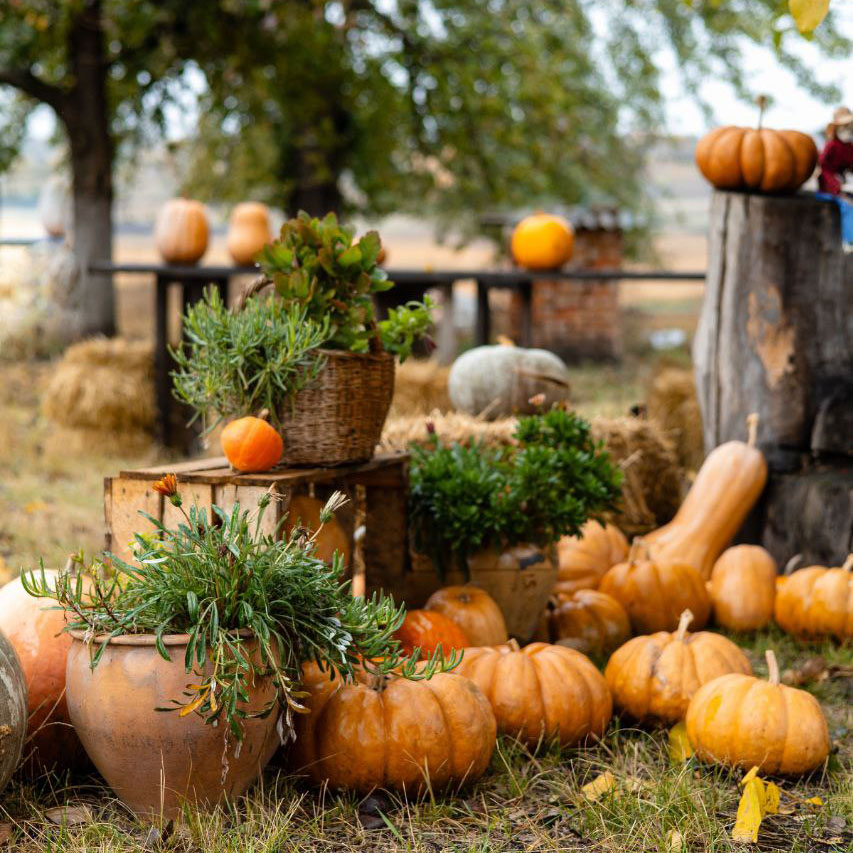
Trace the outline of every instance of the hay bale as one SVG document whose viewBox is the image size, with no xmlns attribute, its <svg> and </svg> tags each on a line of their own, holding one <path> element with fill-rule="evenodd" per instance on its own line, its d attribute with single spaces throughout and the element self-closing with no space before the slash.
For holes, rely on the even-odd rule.
<svg viewBox="0 0 853 853">
<path fill-rule="evenodd" d="M 412 444 L 425 444 L 430 436 L 426 424 L 432 424 L 436 434 L 443 443 L 462 443 L 472 439 L 483 442 L 489 446 L 512 444 L 512 435 L 516 426 L 516 418 L 506 418 L 490 421 L 460 412 L 443 412 L 435 410 L 427 414 L 406 415 L 388 418 L 384 427 L 379 447 L 379 451 L 388 452 L 405 450 Z"/>
<path fill-rule="evenodd" d="M 396 367 L 394 394 L 390 410 L 390 416 L 418 415 L 430 413 L 435 410 L 446 411 L 451 408 L 448 393 L 448 377 L 450 368 L 432 360 L 409 359 Z"/>
<path fill-rule="evenodd" d="M 42 412 L 54 424 L 63 428 L 89 431 L 89 440 L 96 433 L 114 433 L 118 439 L 125 433 L 129 439 L 153 432 L 156 412 L 153 372 L 153 348 L 149 343 L 119 339 L 93 338 L 71 346 L 59 362 L 42 398 Z"/>
<path fill-rule="evenodd" d="M 698 402 L 694 377 L 692 371 L 680 368 L 669 367 L 660 371 L 652 380 L 647 393 L 647 416 L 657 423 L 671 438 L 680 465 L 687 470 L 698 470 L 704 458 L 704 449 L 701 411 Z"/>
</svg>

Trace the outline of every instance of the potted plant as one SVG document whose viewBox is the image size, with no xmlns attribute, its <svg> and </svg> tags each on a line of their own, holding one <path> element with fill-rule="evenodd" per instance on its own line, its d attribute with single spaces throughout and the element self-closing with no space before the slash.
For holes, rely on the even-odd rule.
<svg viewBox="0 0 853 853">
<path fill-rule="evenodd" d="M 456 664 L 435 655 L 426 667 L 404 657 L 392 636 L 405 615 L 389 598 L 353 599 L 346 584 L 339 583 L 340 557 L 327 564 L 314 554 L 319 529 L 311 533 L 298 526 L 285 540 L 261 533 L 263 514 L 272 497 L 266 495 L 255 510 L 212 508 L 210 514 L 195 506 L 184 510 L 174 474 L 166 476 L 153 487 L 181 510 L 182 522 L 169 528 L 148 517 L 157 530 L 136 537 L 133 565 L 112 557 L 94 566 L 89 579 L 66 572 L 52 582 L 42 573 L 28 573 L 22 580 L 30 595 L 55 599 L 68 617 L 66 629 L 73 639 L 67 662 L 67 698 L 70 718 L 95 765 L 123 801 L 140 817 L 170 819 L 177 815 L 184 799 L 204 804 L 237 797 L 253 782 L 277 748 L 293 736 L 295 714 L 303 713 L 302 665 L 313 662 L 345 683 L 370 670 L 380 677 L 392 673 L 419 680 Z M 321 528 L 343 499 L 337 492 L 321 511 Z"/>
<path fill-rule="evenodd" d="M 174 375 L 175 395 L 214 422 L 267 410 L 284 437 L 284 460 L 293 465 L 333 465 L 370 459 L 378 443 L 393 393 L 395 358 L 406 359 L 417 337 L 425 336 L 431 323 L 431 300 L 409 303 L 390 310 L 385 320 L 376 319 L 373 295 L 394 287 L 377 263 L 382 243 L 374 230 L 355 240 L 354 230 L 340 225 L 333 213 L 320 220 L 303 213 L 283 225 L 279 239 L 264 248 L 257 257 L 263 273 L 247 290 L 233 312 L 228 312 L 212 293 L 205 301 L 188 309 L 185 321 L 189 346 L 173 353 L 178 365 Z"/>
<path fill-rule="evenodd" d="M 470 581 L 487 590 L 502 608 L 509 632 L 524 641 L 531 637 L 556 581 L 557 567 L 554 545 L 562 535 L 576 535 L 588 518 L 613 506 L 620 493 L 621 474 L 604 451 L 593 440 L 588 422 L 559 407 L 544 414 L 520 418 L 511 447 L 488 447 L 473 440 L 465 444 L 444 445 L 435 437 L 424 446 L 411 446 L 409 516 L 415 553 L 413 560 L 430 559 L 442 584 Z"/>
</svg>

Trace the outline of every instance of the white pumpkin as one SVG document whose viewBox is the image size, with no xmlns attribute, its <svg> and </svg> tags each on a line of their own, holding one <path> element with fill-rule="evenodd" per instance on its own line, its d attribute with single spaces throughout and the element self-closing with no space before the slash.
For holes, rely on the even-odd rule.
<svg viewBox="0 0 853 853">
<path fill-rule="evenodd" d="M 448 389 L 451 402 L 456 409 L 474 415 L 485 413 L 487 417 L 493 418 L 520 413 L 530 413 L 568 399 L 569 395 L 569 372 L 564 362 L 552 352 L 541 349 L 532 349 L 503 345 L 477 347 L 462 354 L 451 367 L 448 382 Z M 540 403 L 531 404 L 529 400 L 540 393 L 545 397 Z"/>
</svg>

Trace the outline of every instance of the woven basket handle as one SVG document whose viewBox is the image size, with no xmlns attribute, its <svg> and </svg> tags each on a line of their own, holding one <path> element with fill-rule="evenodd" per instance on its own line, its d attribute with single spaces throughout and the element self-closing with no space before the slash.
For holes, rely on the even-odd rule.
<svg viewBox="0 0 853 853">
<path fill-rule="evenodd" d="M 272 280 L 264 274 L 261 274 L 245 287 L 239 296 L 237 301 L 234 306 L 234 313 L 239 313 L 244 310 L 249 299 L 250 299 L 272 284 Z"/>
</svg>

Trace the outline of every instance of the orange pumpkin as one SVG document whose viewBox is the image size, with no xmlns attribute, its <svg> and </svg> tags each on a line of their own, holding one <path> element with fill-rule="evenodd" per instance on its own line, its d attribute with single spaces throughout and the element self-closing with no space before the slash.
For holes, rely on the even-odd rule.
<svg viewBox="0 0 853 853">
<path fill-rule="evenodd" d="M 415 792 L 427 787 L 431 790 L 474 781 L 481 776 L 488 766 L 496 741 L 496 720 L 487 700 L 472 682 L 454 673 L 435 674 L 430 680 L 412 681 L 396 676 L 387 676 L 381 684 L 376 677 L 362 671 L 355 684 L 346 684 L 319 671 L 315 664 L 304 667 L 307 714 L 295 715 L 295 740 L 291 754 L 291 767 L 306 774 L 311 782 L 366 793 L 378 787 Z"/>
<path fill-rule="evenodd" d="M 614 565 L 624 561 L 629 551 L 628 541 L 617 527 L 608 523 L 603 525 L 595 520 L 590 520 L 582 527 L 580 535 L 571 537 L 562 537 L 557 544 L 559 567 L 558 580 L 553 591 L 559 595 L 570 595 L 579 589 L 593 589 L 597 588 L 603 575 Z"/>
<path fill-rule="evenodd" d="M 227 248 L 235 264 L 246 266 L 253 264 L 256 254 L 272 241 L 268 207 L 260 202 L 244 202 L 235 207 L 230 216 L 226 242 Z"/>
<path fill-rule="evenodd" d="M 702 760 L 747 769 L 757 766 L 762 774 L 801 775 L 817 768 L 825 761 L 829 753 L 830 743 L 827 723 L 819 702 L 808 692 L 779 683 L 779 670 L 773 651 L 767 651 L 769 681 L 738 673 L 723 675 L 702 686 L 693 697 L 688 707 L 685 720 L 688 737 L 696 755 Z"/>
<path fill-rule="evenodd" d="M 718 189 L 739 190 L 755 190 L 768 193 L 794 192 L 811 176 L 817 162 L 818 152 L 812 137 L 799 131 L 762 129 L 727 126 L 713 130 L 702 138 L 697 145 L 695 155 L 696 163 L 706 179 Z"/>
<path fill-rule="evenodd" d="M 724 674 L 735 672 L 751 675 L 752 670 L 747 658 L 735 644 L 721 635 L 709 632 L 688 633 L 687 629 L 692 617 L 691 611 L 684 611 L 676 633 L 660 632 L 631 639 L 612 654 L 605 670 L 605 677 L 612 694 L 615 707 L 634 719 L 643 722 L 652 720 L 673 724 L 683 718 L 691 698 L 702 685 Z"/>
<path fill-rule="evenodd" d="M 533 270 L 546 270 L 559 268 L 571 258 L 574 246 L 574 234 L 571 225 L 563 218 L 540 212 L 522 219 L 515 228 L 512 235 L 511 246 L 513 257 L 519 266 Z"/>
<path fill-rule="evenodd" d="M 646 634 L 677 629 L 682 611 L 689 610 L 693 613 L 695 626 L 700 628 L 706 626 L 710 613 L 710 599 L 703 579 L 693 567 L 685 563 L 674 562 L 667 565 L 661 565 L 650 557 L 643 540 L 637 537 L 632 545 L 628 560 L 613 567 L 602 578 L 599 589 L 617 599 L 628 613 L 634 632 Z"/>
<path fill-rule="evenodd" d="M 221 444 L 223 452 L 231 465 L 237 470 L 243 472 L 260 472 L 268 470 L 280 462 L 283 452 L 283 442 L 280 434 L 271 425 L 261 418 L 249 416 L 230 421 L 221 432 Z"/>
<path fill-rule="evenodd" d="M 788 633 L 803 637 L 833 636 L 842 641 L 853 638 L 853 554 L 850 554 L 841 568 L 830 568 L 819 566 L 812 566 L 795 571 L 776 589 L 775 618 L 780 627 Z"/>
<path fill-rule="evenodd" d="M 767 476 L 767 465 L 763 455 L 756 445 L 758 416 L 754 414 L 748 417 L 749 436 L 747 442 L 731 441 L 718 446 L 708 455 L 682 505 L 672 521 L 644 537 L 652 558 L 661 566 L 677 563 L 690 565 L 708 581 L 715 562 L 737 532 L 762 492 Z"/>
<path fill-rule="evenodd" d="M 470 645 L 480 646 L 487 645 L 495 645 L 507 642 L 509 638 L 505 621 L 501 609 L 494 600 L 484 589 L 471 585 L 443 587 L 431 595 L 425 606 L 426 610 L 442 613 L 461 627 Z"/>
<path fill-rule="evenodd" d="M 547 612 L 549 640 L 576 649 L 585 654 L 607 654 L 630 638 L 631 630 L 629 618 L 621 604 L 613 597 L 599 590 L 582 589 L 569 596 L 560 596 L 552 603 Z"/>
<path fill-rule="evenodd" d="M 323 525 L 316 539 L 316 557 L 327 563 L 332 563 L 334 554 L 341 554 L 344 566 L 348 566 L 351 558 L 351 541 L 341 524 L 334 517 Z M 305 495 L 299 495 L 291 498 L 287 511 L 287 519 L 284 525 L 284 534 L 288 537 L 296 525 L 315 532 L 321 525 L 320 514 L 326 503 L 322 500 Z"/>
<path fill-rule="evenodd" d="M 766 626 L 773 617 L 776 590 L 777 566 L 771 555 L 760 546 L 740 545 L 725 550 L 714 565 L 709 588 L 716 623 L 731 630 L 740 631 L 752 631 Z"/>
<path fill-rule="evenodd" d="M 165 203 L 158 213 L 155 228 L 155 241 L 162 257 L 168 264 L 185 265 L 195 264 L 204 254 L 208 245 L 209 230 L 207 216 L 204 206 L 200 202 L 182 198 L 176 198 Z"/>
<path fill-rule="evenodd" d="M 406 654 L 411 655 L 415 648 L 420 648 L 422 657 L 431 656 L 440 646 L 446 658 L 455 649 L 460 650 L 469 645 L 468 637 L 459 625 L 441 612 L 421 609 L 409 611 L 399 629 L 395 632 L 394 637 L 398 640 Z"/>
<path fill-rule="evenodd" d="M 514 640 L 505 645 L 494 647 L 477 647 L 467 649 L 456 671 L 461 675 L 471 679 L 482 691 L 492 705 L 500 732 L 519 739 L 529 747 L 536 747 L 540 741 L 558 740 L 562 746 L 570 746 L 589 736 L 602 736 L 612 715 L 611 698 L 603 676 L 587 657 L 573 649 L 542 643 L 532 643 L 520 649 Z"/>
</svg>

